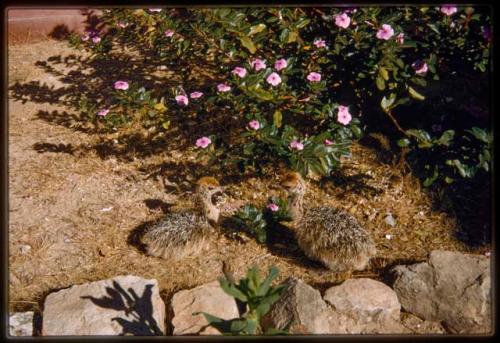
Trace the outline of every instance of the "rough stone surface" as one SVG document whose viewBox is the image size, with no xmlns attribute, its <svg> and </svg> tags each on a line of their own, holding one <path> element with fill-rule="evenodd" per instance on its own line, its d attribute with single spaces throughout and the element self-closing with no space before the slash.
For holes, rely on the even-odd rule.
<svg viewBox="0 0 500 343">
<path fill-rule="evenodd" d="M 320 292 L 299 279 L 292 277 L 285 281 L 286 286 L 280 298 L 272 306 L 270 310 L 263 319 L 263 329 L 271 327 L 282 329 L 290 323 L 289 332 L 293 334 L 329 334 L 329 321 L 330 311 L 327 305 L 321 296 Z"/>
<path fill-rule="evenodd" d="M 405 331 L 404 327 L 400 324 L 400 312 L 401 306 L 395 293 L 391 288 L 380 282 L 371 279 L 363 278 L 347 280 L 340 285 L 332 287 L 325 292 L 324 298 L 332 307 L 333 311 L 330 315 L 330 333 L 401 333 Z"/>
<path fill-rule="evenodd" d="M 172 320 L 173 332 L 174 335 L 216 335 L 220 334 L 216 329 L 207 326 L 208 323 L 202 314 L 193 316 L 192 313 L 197 312 L 205 312 L 210 314 L 227 320 L 239 317 L 238 308 L 234 298 L 224 292 L 217 280 L 188 290 L 183 290 L 175 294 L 172 299 L 171 305 L 174 316 Z"/>
<path fill-rule="evenodd" d="M 150 280 L 131 275 L 127 275 L 105 280 L 79 285 L 50 294 L 46 297 L 44 306 L 42 336 L 71 335 L 165 335 L 165 306 L 159 294 L 158 283 L 155 279 Z"/>
<path fill-rule="evenodd" d="M 486 334 L 491 332 L 491 293 L 490 262 L 489 258 L 479 255 L 472 255 L 446 251 L 433 251 L 430 255 L 429 261 L 408 266 L 398 266 L 393 269 L 396 278 L 393 287 L 396 292 L 404 310 L 427 320 L 441 322 L 448 331 L 459 334 Z"/>
<path fill-rule="evenodd" d="M 410 333 L 417 334 L 446 334 L 446 331 L 439 322 L 423 320 L 409 313 L 405 313 L 402 317 L 401 321 L 403 326 L 408 329 Z"/>
<path fill-rule="evenodd" d="M 33 324 L 34 312 L 29 311 L 27 312 L 18 312 L 12 313 L 9 317 L 9 332 L 10 336 L 33 336 Z"/>
</svg>

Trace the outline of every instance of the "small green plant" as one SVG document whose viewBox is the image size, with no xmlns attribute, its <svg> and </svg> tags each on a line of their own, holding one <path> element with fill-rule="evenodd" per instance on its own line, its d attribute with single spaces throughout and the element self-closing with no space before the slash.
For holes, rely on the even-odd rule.
<svg viewBox="0 0 500 343">
<path fill-rule="evenodd" d="M 265 218 L 266 220 L 271 226 L 283 221 L 290 221 L 291 219 L 288 210 L 288 203 L 286 199 L 282 199 L 278 197 L 271 197 L 268 199 L 268 203 L 264 212 Z"/>
<path fill-rule="evenodd" d="M 256 238 L 259 243 L 265 243 L 267 240 L 267 223 L 265 219 L 262 210 L 251 204 L 247 204 L 235 214 L 235 218 L 238 222 L 252 233 Z"/>
<path fill-rule="evenodd" d="M 283 221 L 290 221 L 291 219 L 288 212 L 288 205 L 287 200 L 276 197 L 270 197 L 265 208 L 259 208 L 252 204 L 247 204 L 235 214 L 235 220 L 238 222 L 254 235 L 259 243 L 263 243 L 267 242 L 269 230 L 280 222 Z"/>
<path fill-rule="evenodd" d="M 269 269 L 267 277 L 263 280 L 260 279 L 257 267 L 253 267 L 248 270 L 245 278 L 241 279 L 238 284 L 231 282 L 225 278 L 219 278 L 220 287 L 227 293 L 242 303 L 246 306 L 246 312 L 238 318 L 227 320 L 220 318 L 204 312 L 197 312 L 192 315 L 203 314 L 208 323 L 224 335 L 257 335 L 261 334 L 268 335 L 283 335 L 287 334 L 288 329 L 281 330 L 273 328 L 269 328 L 264 331 L 261 325 L 261 320 L 265 314 L 269 312 L 271 305 L 275 303 L 279 298 L 285 286 L 281 285 L 273 287 L 271 285 L 272 281 L 277 277 L 279 271 L 277 267 L 273 266 Z"/>
</svg>

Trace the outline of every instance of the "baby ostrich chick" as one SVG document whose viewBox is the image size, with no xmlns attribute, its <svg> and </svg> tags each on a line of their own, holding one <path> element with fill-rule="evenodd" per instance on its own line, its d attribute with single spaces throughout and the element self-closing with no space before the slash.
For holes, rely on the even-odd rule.
<svg viewBox="0 0 500 343">
<path fill-rule="evenodd" d="M 376 249 L 370 236 L 354 217 L 338 209 L 328 206 L 323 206 L 303 209 L 303 199 L 306 192 L 306 184 L 299 173 L 288 173 L 281 184 L 288 192 L 288 210 L 292 220 L 292 228 L 295 232 L 296 238 L 299 246 L 309 258 L 319 261 L 333 271 L 338 272 L 357 270 L 363 270 L 367 265 L 371 257 L 375 255 Z"/>
<path fill-rule="evenodd" d="M 195 208 L 192 210 L 186 210 L 169 214 L 149 227 L 143 235 L 141 240 L 145 247 L 147 254 L 152 256 L 175 260 L 179 260 L 185 257 L 198 254 L 209 246 L 210 237 L 214 232 L 213 227 L 217 225 L 219 218 L 219 209 L 213 204 L 212 199 L 213 195 L 222 192 L 222 188 L 214 177 L 202 177 L 196 182 L 195 203 Z"/>
</svg>

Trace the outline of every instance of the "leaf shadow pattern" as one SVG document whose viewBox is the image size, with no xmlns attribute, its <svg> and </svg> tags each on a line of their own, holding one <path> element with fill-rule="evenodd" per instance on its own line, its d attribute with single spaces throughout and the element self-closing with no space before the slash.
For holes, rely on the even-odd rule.
<svg viewBox="0 0 500 343">
<path fill-rule="evenodd" d="M 42 142 L 38 142 L 33 145 L 33 149 L 40 153 L 52 152 L 57 153 L 64 153 L 68 154 L 73 155 L 75 151 L 75 147 L 71 144 L 65 144 L 61 143 L 57 144 Z"/>
<path fill-rule="evenodd" d="M 352 175 L 347 175 L 344 170 L 335 170 L 330 177 L 326 178 L 323 182 L 331 181 L 333 185 L 334 185 L 343 189 L 338 195 L 339 198 L 342 198 L 351 193 L 354 193 L 362 195 L 369 195 L 371 196 L 383 194 L 383 190 L 375 187 L 368 184 L 367 181 L 374 178 L 371 176 L 363 173 L 359 173 Z"/>
<path fill-rule="evenodd" d="M 89 299 L 97 306 L 108 309 L 112 309 L 118 311 L 123 311 L 127 319 L 123 317 L 115 317 L 111 319 L 121 325 L 123 329 L 121 335 L 153 336 L 158 335 L 164 335 L 158 324 L 153 316 L 152 291 L 153 284 L 147 284 L 141 297 L 130 287 L 126 292 L 118 282 L 113 281 L 113 287 L 106 287 L 106 291 L 108 295 L 101 298 L 97 298 L 90 296 L 82 296 L 81 299 Z"/>
</svg>

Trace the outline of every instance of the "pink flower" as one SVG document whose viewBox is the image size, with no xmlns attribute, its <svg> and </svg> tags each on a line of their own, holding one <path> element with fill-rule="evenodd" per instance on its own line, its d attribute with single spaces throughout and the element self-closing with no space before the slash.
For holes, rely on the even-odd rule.
<svg viewBox="0 0 500 343">
<path fill-rule="evenodd" d="M 396 42 L 399 44 L 403 44 L 404 42 L 404 33 L 399 33 L 396 37 Z"/>
<path fill-rule="evenodd" d="M 116 81 L 114 84 L 114 88 L 118 90 L 127 90 L 129 88 L 129 84 L 125 81 Z"/>
<path fill-rule="evenodd" d="M 339 105 L 338 108 L 338 119 L 337 119 L 341 124 L 346 125 L 351 121 L 352 117 L 347 106 L 345 106 Z"/>
<path fill-rule="evenodd" d="M 224 83 L 222 83 L 217 85 L 217 88 L 219 92 L 226 92 L 230 91 L 231 87 Z"/>
<path fill-rule="evenodd" d="M 252 60 L 250 64 L 251 64 L 252 68 L 253 68 L 257 71 L 261 70 L 266 68 L 266 62 L 260 59 L 255 59 L 253 60 Z"/>
<path fill-rule="evenodd" d="M 394 31 L 391 26 L 387 24 L 383 24 L 381 29 L 378 30 L 376 36 L 379 39 L 387 40 L 391 38 L 394 34 Z"/>
<path fill-rule="evenodd" d="M 448 16 L 450 16 L 457 12 L 457 7 L 452 5 L 443 5 L 440 9 L 440 11 L 444 14 Z"/>
<path fill-rule="evenodd" d="M 277 212 L 279 210 L 279 206 L 273 203 L 271 203 L 266 206 L 266 207 L 273 212 Z"/>
<path fill-rule="evenodd" d="M 326 43 L 325 40 L 318 39 L 313 42 L 313 43 L 317 48 L 321 48 L 326 47 Z"/>
<path fill-rule="evenodd" d="M 175 31 L 171 29 L 167 29 L 164 33 L 166 37 L 172 37 L 174 35 Z"/>
<path fill-rule="evenodd" d="M 93 43 L 97 43 L 96 44 L 100 42 L 101 40 L 101 38 L 97 36 L 96 36 L 92 38 Z"/>
<path fill-rule="evenodd" d="M 178 105 L 183 106 L 187 106 L 189 102 L 189 100 L 187 96 L 183 95 L 177 95 L 175 98 L 176 101 Z"/>
<path fill-rule="evenodd" d="M 483 254 L 487 257 L 490 257 L 491 256 L 491 252 L 489 251 L 488 251 Z"/>
<path fill-rule="evenodd" d="M 320 74 L 316 72 L 312 72 L 307 75 L 307 80 L 309 80 L 311 82 L 317 82 L 321 81 L 321 74 Z"/>
<path fill-rule="evenodd" d="M 334 144 L 334 142 L 329 140 L 330 139 L 325 139 L 324 142 L 325 145 L 329 146 Z"/>
<path fill-rule="evenodd" d="M 120 28 L 124 28 L 128 26 L 129 25 L 125 22 L 118 22 L 117 24 Z"/>
<path fill-rule="evenodd" d="M 191 98 L 194 99 L 200 98 L 202 95 L 203 97 L 203 93 L 198 91 L 194 91 L 196 92 L 192 92 L 190 95 Z"/>
<path fill-rule="evenodd" d="M 289 145 L 290 148 L 298 150 L 298 151 L 303 150 L 304 146 L 303 143 L 300 142 L 296 140 L 293 140 Z"/>
<path fill-rule="evenodd" d="M 417 61 L 413 63 L 412 66 L 415 70 L 415 73 L 419 75 L 424 74 L 428 71 L 428 66 L 425 62 L 421 61 Z"/>
<path fill-rule="evenodd" d="M 105 116 L 109 113 L 109 109 L 102 109 L 96 114 L 100 116 Z"/>
<path fill-rule="evenodd" d="M 335 16 L 335 23 L 338 27 L 347 28 L 350 24 L 350 17 L 345 13 L 338 15 Z"/>
<path fill-rule="evenodd" d="M 266 81 L 273 86 L 276 86 L 281 83 L 281 79 L 279 75 L 277 73 L 273 72 L 266 78 Z"/>
<path fill-rule="evenodd" d="M 206 137 L 202 137 L 198 139 L 197 139 L 196 143 L 196 147 L 205 149 L 209 144 L 210 146 L 211 142 L 210 138 Z"/>
<path fill-rule="evenodd" d="M 287 67 L 288 65 L 286 60 L 282 58 L 282 59 L 277 60 L 274 65 L 275 69 L 278 71 L 279 71 Z"/>
<path fill-rule="evenodd" d="M 257 120 L 253 120 L 248 123 L 248 125 L 249 127 L 254 130 L 258 130 L 260 128 L 260 124 Z"/>
<path fill-rule="evenodd" d="M 89 34 L 85 33 L 87 34 L 85 34 L 81 37 L 82 41 L 88 41 L 90 37 Z"/>
<path fill-rule="evenodd" d="M 247 73 L 247 70 L 245 68 L 241 67 L 235 67 L 232 72 L 234 74 L 235 74 L 241 78 L 245 77 Z"/>
</svg>

